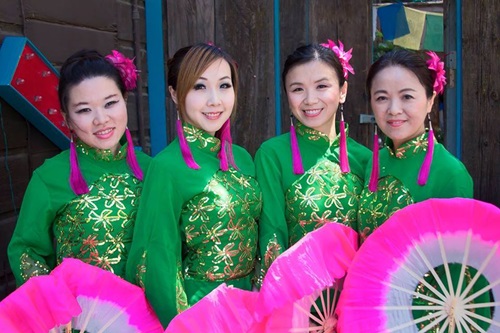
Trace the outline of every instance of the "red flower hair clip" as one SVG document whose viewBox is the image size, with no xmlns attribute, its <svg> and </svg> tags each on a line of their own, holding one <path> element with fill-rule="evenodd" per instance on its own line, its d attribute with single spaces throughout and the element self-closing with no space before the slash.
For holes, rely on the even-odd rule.
<svg viewBox="0 0 500 333">
<path fill-rule="evenodd" d="M 355 74 L 353 67 L 349 64 L 349 61 L 352 57 L 352 47 L 348 52 L 344 51 L 344 47 L 343 43 L 339 40 L 338 41 L 338 47 L 333 40 L 328 39 L 328 43 L 321 43 L 320 45 L 329 49 L 330 49 L 335 53 L 339 60 L 343 68 L 343 75 L 346 80 L 348 77 L 348 73 Z"/>
<path fill-rule="evenodd" d="M 446 72 L 444 69 L 444 63 L 434 51 L 428 51 L 427 54 L 431 58 L 426 62 L 429 69 L 436 72 L 436 76 L 435 81 L 433 87 L 434 91 L 438 94 L 444 94 L 444 87 L 446 84 L 446 78 L 445 76 Z"/>
<path fill-rule="evenodd" d="M 126 58 L 123 54 L 113 49 L 111 54 L 104 57 L 111 62 L 119 71 L 124 84 L 127 91 L 131 91 L 131 90 L 135 89 L 138 76 L 136 67 L 133 62 L 133 59 Z"/>
</svg>

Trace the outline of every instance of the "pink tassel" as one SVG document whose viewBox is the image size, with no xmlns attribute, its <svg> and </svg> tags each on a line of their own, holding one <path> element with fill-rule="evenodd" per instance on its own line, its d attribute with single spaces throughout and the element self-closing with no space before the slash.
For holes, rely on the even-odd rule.
<svg viewBox="0 0 500 333">
<path fill-rule="evenodd" d="M 293 167 L 293 171 L 295 175 L 303 174 L 304 172 L 300 151 L 298 144 L 295 127 L 293 123 L 293 116 L 291 116 L 290 136 L 291 142 L 292 157 Z"/>
<path fill-rule="evenodd" d="M 195 162 L 188 144 L 185 138 L 183 131 L 182 123 L 180 119 L 177 119 L 176 124 L 176 128 L 180 146 L 182 155 L 185 162 L 189 168 L 194 169 L 200 169 L 200 166 Z"/>
<path fill-rule="evenodd" d="M 417 181 L 418 185 L 423 186 L 425 185 L 428 179 L 432 162 L 433 157 L 434 145 L 434 135 L 431 123 L 429 121 L 428 144 L 427 151 L 423 162 L 418 175 L 418 179 Z"/>
<path fill-rule="evenodd" d="M 70 185 L 73 191 L 77 195 L 81 195 L 89 192 L 88 186 L 83 176 L 79 167 L 76 149 L 75 144 L 71 138 L 70 147 Z"/>
<path fill-rule="evenodd" d="M 128 145 L 127 148 L 127 162 L 133 173 L 136 178 L 142 181 L 144 177 L 143 172 L 138 163 L 135 153 L 133 140 L 129 130 L 127 126 L 125 131 Z"/>
<path fill-rule="evenodd" d="M 220 160 L 220 170 L 227 171 L 230 163 L 235 169 L 238 169 L 236 165 L 234 160 L 234 156 L 232 150 L 232 138 L 230 130 L 230 120 L 228 119 L 223 125 L 216 135 L 221 141 L 221 148 L 219 152 L 218 156 Z"/>
<path fill-rule="evenodd" d="M 343 114 L 341 111 L 340 132 L 340 167 L 342 172 L 345 173 L 350 172 L 350 168 L 349 163 L 347 149 L 347 142 L 345 130 L 345 126 Z"/>
<path fill-rule="evenodd" d="M 376 192 L 377 190 L 379 174 L 379 139 L 377 131 L 377 127 L 375 126 L 374 140 L 373 147 L 372 166 L 370 178 L 369 185 L 368 187 L 371 192 Z"/>
</svg>

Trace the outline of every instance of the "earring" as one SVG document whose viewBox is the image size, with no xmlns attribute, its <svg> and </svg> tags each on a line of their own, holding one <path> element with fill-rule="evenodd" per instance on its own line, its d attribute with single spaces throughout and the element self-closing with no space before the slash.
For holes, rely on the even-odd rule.
<svg viewBox="0 0 500 333">
<path fill-rule="evenodd" d="M 189 168 L 194 169 L 199 169 L 200 167 L 195 161 L 189 146 L 185 138 L 183 130 L 182 122 L 180 119 L 179 114 L 177 111 L 176 129 L 181 151 L 181 153 L 185 162 Z"/>
<path fill-rule="evenodd" d="M 378 191 L 377 190 L 379 174 L 379 140 L 377 126 L 375 123 L 374 128 L 373 144 L 372 159 L 372 166 L 368 189 L 372 192 Z"/>
<path fill-rule="evenodd" d="M 293 113 L 290 117 L 291 124 L 290 127 L 290 136 L 291 144 L 292 156 L 293 170 L 295 175 L 303 174 L 304 172 L 300 151 L 298 144 L 295 127 L 294 124 L 293 120 L 294 118 Z"/>
<path fill-rule="evenodd" d="M 222 171 L 227 171 L 230 163 L 235 169 L 238 169 L 236 165 L 234 160 L 234 156 L 232 150 L 232 139 L 230 129 L 230 119 L 228 118 L 223 125 L 219 131 L 217 131 L 216 135 L 221 141 L 221 147 L 218 155 L 220 162 L 220 167 Z"/>
<path fill-rule="evenodd" d="M 434 145 L 434 134 L 431 122 L 430 113 L 428 113 L 429 128 L 428 137 L 427 151 L 423 162 L 419 172 L 417 181 L 418 185 L 423 186 L 425 185 L 428 179 L 432 162 L 433 157 Z"/>
<path fill-rule="evenodd" d="M 131 134 L 127 126 L 125 132 L 126 133 L 127 145 L 127 158 L 126 156 L 127 163 L 131 169 L 134 174 L 134 176 L 138 179 L 142 181 L 143 179 L 143 172 L 139 165 L 135 154 L 134 145 Z"/>
<path fill-rule="evenodd" d="M 347 142 L 344 119 L 343 114 L 343 103 L 341 103 L 340 106 L 341 117 L 340 124 L 340 137 L 339 141 L 340 149 L 340 166 L 341 170 L 343 173 L 350 172 L 350 168 L 348 159 L 347 146 Z"/>
<path fill-rule="evenodd" d="M 73 133 L 71 133 L 70 146 L 70 185 L 73 191 L 77 195 L 81 195 L 89 192 L 88 186 L 83 176 L 79 167 L 78 159 L 76 150 L 76 146 L 73 139 Z"/>
</svg>

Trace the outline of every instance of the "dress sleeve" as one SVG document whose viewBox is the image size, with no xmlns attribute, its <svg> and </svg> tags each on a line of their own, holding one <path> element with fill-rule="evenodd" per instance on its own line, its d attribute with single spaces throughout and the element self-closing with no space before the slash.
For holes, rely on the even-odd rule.
<svg viewBox="0 0 500 333">
<path fill-rule="evenodd" d="M 278 157 L 272 150 L 261 147 L 256 154 L 255 160 L 256 176 L 262 191 L 263 199 L 263 207 L 259 222 L 259 246 L 261 265 L 260 275 L 257 282 L 259 288 L 269 267 L 279 254 L 283 253 L 288 248 L 288 229 L 285 217 L 285 196 L 283 188 L 282 175 L 282 171 L 279 165 Z"/>
<path fill-rule="evenodd" d="M 152 160 L 146 177 L 135 226 L 133 239 L 127 266 L 126 276 L 129 281 L 140 286 L 145 290 L 146 296 L 165 328 L 172 318 L 187 307 L 187 303 L 183 285 L 181 257 L 181 238 L 179 228 L 179 218 L 183 200 L 175 187 L 171 176 L 165 171 L 169 169 L 158 161 Z"/>
<path fill-rule="evenodd" d="M 470 175 L 464 167 L 454 170 L 449 170 L 448 176 L 444 178 L 446 182 L 445 186 L 440 187 L 441 195 L 438 197 L 447 198 L 452 198 L 456 197 L 467 198 L 473 198 L 473 181 Z"/>
<path fill-rule="evenodd" d="M 46 274 L 54 267 L 56 262 L 52 226 L 56 213 L 51 204 L 50 193 L 46 185 L 37 172 L 35 171 L 29 183 L 25 193 L 21 209 L 13 235 L 8 247 L 8 256 L 11 268 L 15 277 L 17 286 L 19 286 L 25 282 L 31 277 Z"/>
</svg>

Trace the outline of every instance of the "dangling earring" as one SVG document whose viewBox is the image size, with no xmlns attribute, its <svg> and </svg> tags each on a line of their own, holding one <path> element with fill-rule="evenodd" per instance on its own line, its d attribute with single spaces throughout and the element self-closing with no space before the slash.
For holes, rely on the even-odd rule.
<svg viewBox="0 0 500 333">
<path fill-rule="evenodd" d="M 179 114 L 177 111 L 176 129 L 179 141 L 181 152 L 182 155 L 185 162 L 189 168 L 194 169 L 199 169 L 200 167 L 195 161 L 192 154 L 189 146 L 184 136 L 182 123 L 179 116 Z"/>
<path fill-rule="evenodd" d="M 217 133 L 217 137 L 221 140 L 221 148 L 218 155 L 220 162 L 220 170 L 227 171 L 230 163 L 235 169 L 238 169 L 235 163 L 234 158 L 232 151 L 232 139 L 230 129 L 230 119 L 228 118 L 221 128 Z"/>
<path fill-rule="evenodd" d="M 78 159 L 76 150 L 76 146 L 73 139 L 73 135 L 71 132 L 70 151 L 70 185 L 73 191 L 77 195 L 81 195 L 89 192 L 88 186 L 83 176 L 79 167 Z"/>
<path fill-rule="evenodd" d="M 142 181 L 143 179 L 143 172 L 138 163 L 137 158 L 135 152 L 134 145 L 131 134 L 127 126 L 125 132 L 126 133 L 127 145 L 127 158 L 126 156 L 127 163 L 131 169 L 134 174 L 134 176 L 138 179 Z"/>
<path fill-rule="evenodd" d="M 340 138 L 339 142 L 340 148 L 340 167 L 342 172 L 345 173 L 350 172 L 350 168 L 349 163 L 347 149 L 347 140 L 346 136 L 344 119 L 343 114 L 343 103 L 341 103 L 340 106 L 341 117 L 340 124 Z"/>
<path fill-rule="evenodd" d="M 293 120 L 294 118 L 293 114 L 289 116 L 291 121 L 290 130 L 290 136 L 291 144 L 292 156 L 293 170 L 295 175 L 303 174 L 304 172 L 300 151 L 298 144 L 295 127 L 294 124 Z"/>
<path fill-rule="evenodd" d="M 430 113 L 428 113 L 429 129 L 428 136 L 428 140 L 427 151 L 423 162 L 419 172 L 417 181 L 418 185 L 423 186 L 425 185 L 428 179 L 432 162 L 433 157 L 434 145 L 434 134 L 431 122 Z"/>
<path fill-rule="evenodd" d="M 379 174 L 379 140 L 377 126 L 375 123 L 374 128 L 373 146 L 372 159 L 372 166 L 368 189 L 372 192 L 373 192 L 377 191 Z"/>
</svg>

